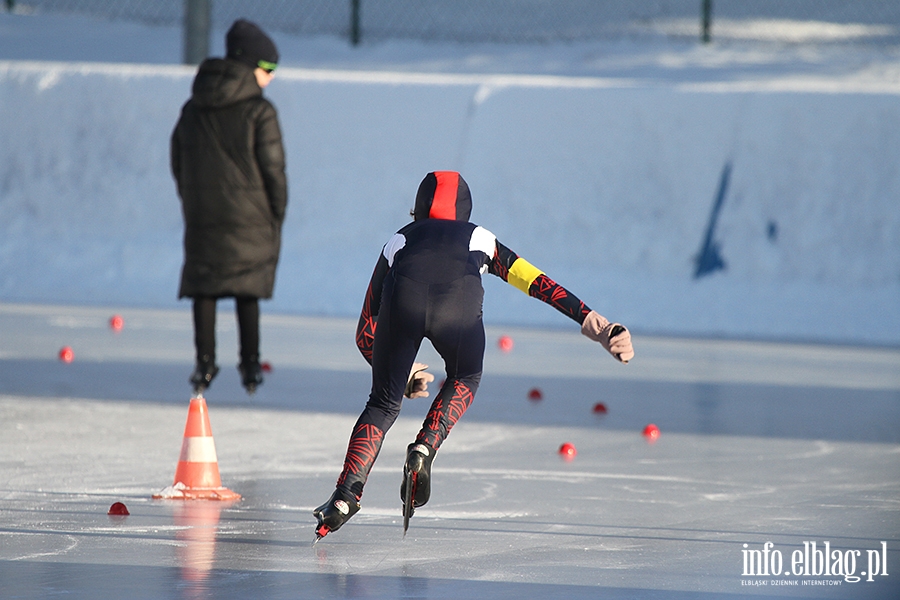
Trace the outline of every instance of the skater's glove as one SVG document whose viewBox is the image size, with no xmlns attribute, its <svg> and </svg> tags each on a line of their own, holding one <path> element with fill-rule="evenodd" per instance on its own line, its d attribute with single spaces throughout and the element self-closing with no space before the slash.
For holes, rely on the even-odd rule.
<svg viewBox="0 0 900 600">
<path fill-rule="evenodd" d="M 623 325 L 616 323 L 611 323 L 597 312 L 592 310 L 586 317 L 582 325 L 582 334 L 594 341 L 598 342 L 619 361 L 626 363 L 634 357 L 634 351 L 632 346 L 630 333 Z"/>
<path fill-rule="evenodd" d="M 414 363 L 405 389 L 404 396 L 411 399 L 413 398 L 428 397 L 429 393 L 427 389 L 427 384 L 434 381 L 434 376 L 426 371 L 428 365 L 421 363 Z"/>
</svg>

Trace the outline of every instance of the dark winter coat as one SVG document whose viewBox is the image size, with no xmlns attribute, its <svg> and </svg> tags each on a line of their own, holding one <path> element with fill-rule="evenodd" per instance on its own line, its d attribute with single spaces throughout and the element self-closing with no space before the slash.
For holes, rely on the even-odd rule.
<svg viewBox="0 0 900 600">
<path fill-rule="evenodd" d="M 192 97 L 184 106 L 171 139 L 171 166 L 181 200 L 185 224 L 184 244 L 185 258 L 178 297 L 212 296 L 217 297 L 246 296 L 269 299 L 273 293 L 275 273 L 280 251 L 281 230 L 287 203 L 287 190 L 282 136 L 274 106 L 264 98 L 251 67 L 228 59 L 207 59 L 200 67 L 193 84 Z"/>
</svg>

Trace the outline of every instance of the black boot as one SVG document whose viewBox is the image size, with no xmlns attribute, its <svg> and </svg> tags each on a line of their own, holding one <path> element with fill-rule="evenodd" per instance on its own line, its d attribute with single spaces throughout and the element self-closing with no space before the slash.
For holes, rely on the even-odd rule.
<svg viewBox="0 0 900 600">
<path fill-rule="evenodd" d="M 316 531 L 317 541 L 329 533 L 337 530 L 360 510 L 360 504 L 357 498 L 351 494 L 345 492 L 340 488 L 336 488 L 329 500 L 314 510 L 313 515 L 317 518 L 318 522 Z"/>
<path fill-rule="evenodd" d="M 211 382 L 216 376 L 219 371 L 218 367 L 215 363 L 215 359 L 210 355 L 204 355 L 199 357 L 194 371 L 190 377 L 189 381 L 193 385 L 194 391 L 197 395 L 201 393 L 210 386 Z"/>
<path fill-rule="evenodd" d="M 238 367 L 242 380 L 242 384 L 249 394 L 253 394 L 258 386 L 263 383 L 262 371 L 260 363 L 257 356 L 253 356 L 248 359 L 243 359 Z"/>
<path fill-rule="evenodd" d="M 400 494 L 405 503 L 407 481 L 411 481 L 412 487 L 410 497 L 413 509 L 424 505 L 430 500 L 430 489 L 431 467 L 436 453 L 434 449 L 422 443 L 413 443 L 408 446 L 408 453 L 406 462 L 404 466 L 404 476 L 401 486 Z M 409 511 L 410 515 L 414 511 Z"/>
</svg>

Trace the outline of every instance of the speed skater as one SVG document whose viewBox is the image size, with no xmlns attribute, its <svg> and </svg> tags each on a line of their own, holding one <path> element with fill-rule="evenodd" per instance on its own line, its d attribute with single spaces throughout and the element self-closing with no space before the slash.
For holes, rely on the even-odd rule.
<svg viewBox="0 0 900 600">
<path fill-rule="evenodd" d="M 336 530 L 359 511 L 363 488 L 380 450 L 385 435 L 399 415 L 403 398 L 428 397 L 427 384 L 435 379 L 416 358 L 422 339 L 428 338 L 445 363 L 446 377 L 413 443 L 408 446 L 401 491 L 405 528 L 415 508 L 424 505 L 430 498 L 431 465 L 440 446 L 472 402 L 481 380 L 485 341 L 482 313 L 483 290 L 481 275 L 487 272 L 550 305 L 579 324 L 584 335 L 600 344 L 623 364 L 634 358 L 630 332 L 624 326 L 607 320 L 541 271 L 498 241 L 490 231 L 469 221 L 472 203 L 468 185 L 458 172 L 438 171 L 427 174 L 419 186 L 411 215 L 414 220 L 396 232 L 384 246 L 369 283 L 356 332 L 356 345 L 373 370 L 370 396 L 351 433 L 343 467 L 332 496 L 312 513 L 317 519 L 316 540 Z"/>
</svg>

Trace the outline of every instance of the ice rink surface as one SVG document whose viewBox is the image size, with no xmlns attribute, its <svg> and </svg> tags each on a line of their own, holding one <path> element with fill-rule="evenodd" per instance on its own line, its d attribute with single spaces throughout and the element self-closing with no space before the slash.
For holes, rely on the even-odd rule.
<svg viewBox="0 0 900 600">
<path fill-rule="evenodd" d="M 489 327 L 485 377 L 475 401 L 435 460 L 432 502 L 418 510 L 404 539 L 398 489 L 404 452 L 427 410 L 428 400 L 407 401 L 369 480 L 360 511 L 345 527 L 314 544 L 312 508 L 329 498 L 341 465 L 351 427 L 368 394 L 367 366 L 353 345 L 353 321 L 263 314 L 262 348 L 273 369 L 256 395 L 249 399 L 237 381 L 233 308 L 223 300 L 219 315 L 219 376 L 206 394 L 223 484 L 244 497 L 238 502 L 152 500 L 151 495 L 171 484 L 183 437 L 192 364 L 192 334 L 189 311 L 123 310 L 124 328 L 116 333 L 108 324 L 116 309 L 0 304 L 0 597 L 7 598 L 711 598 L 749 597 L 890 599 L 900 597 L 900 354 L 898 349 L 635 337 L 636 359 L 621 366 L 572 329 L 540 330 Z M 652 421 L 663 432 L 655 444 L 645 440 L 641 430 Z M 131 514 L 125 518 L 106 515 L 113 502 L 124 502 Z M 577 457 L 567 462 L 557 452 L 563 442 L 575 444 Z M 512 337 L 514 348 L 504 354 L 495 342 L 502 334 Z M 67 365 L 56 357 L 67 344 L 76 358 Z M 440 364 L 427 347 L 420 356 L 434 367 Z M 543 399 L 527 398 L 536 387 Z"/>
</svg>

